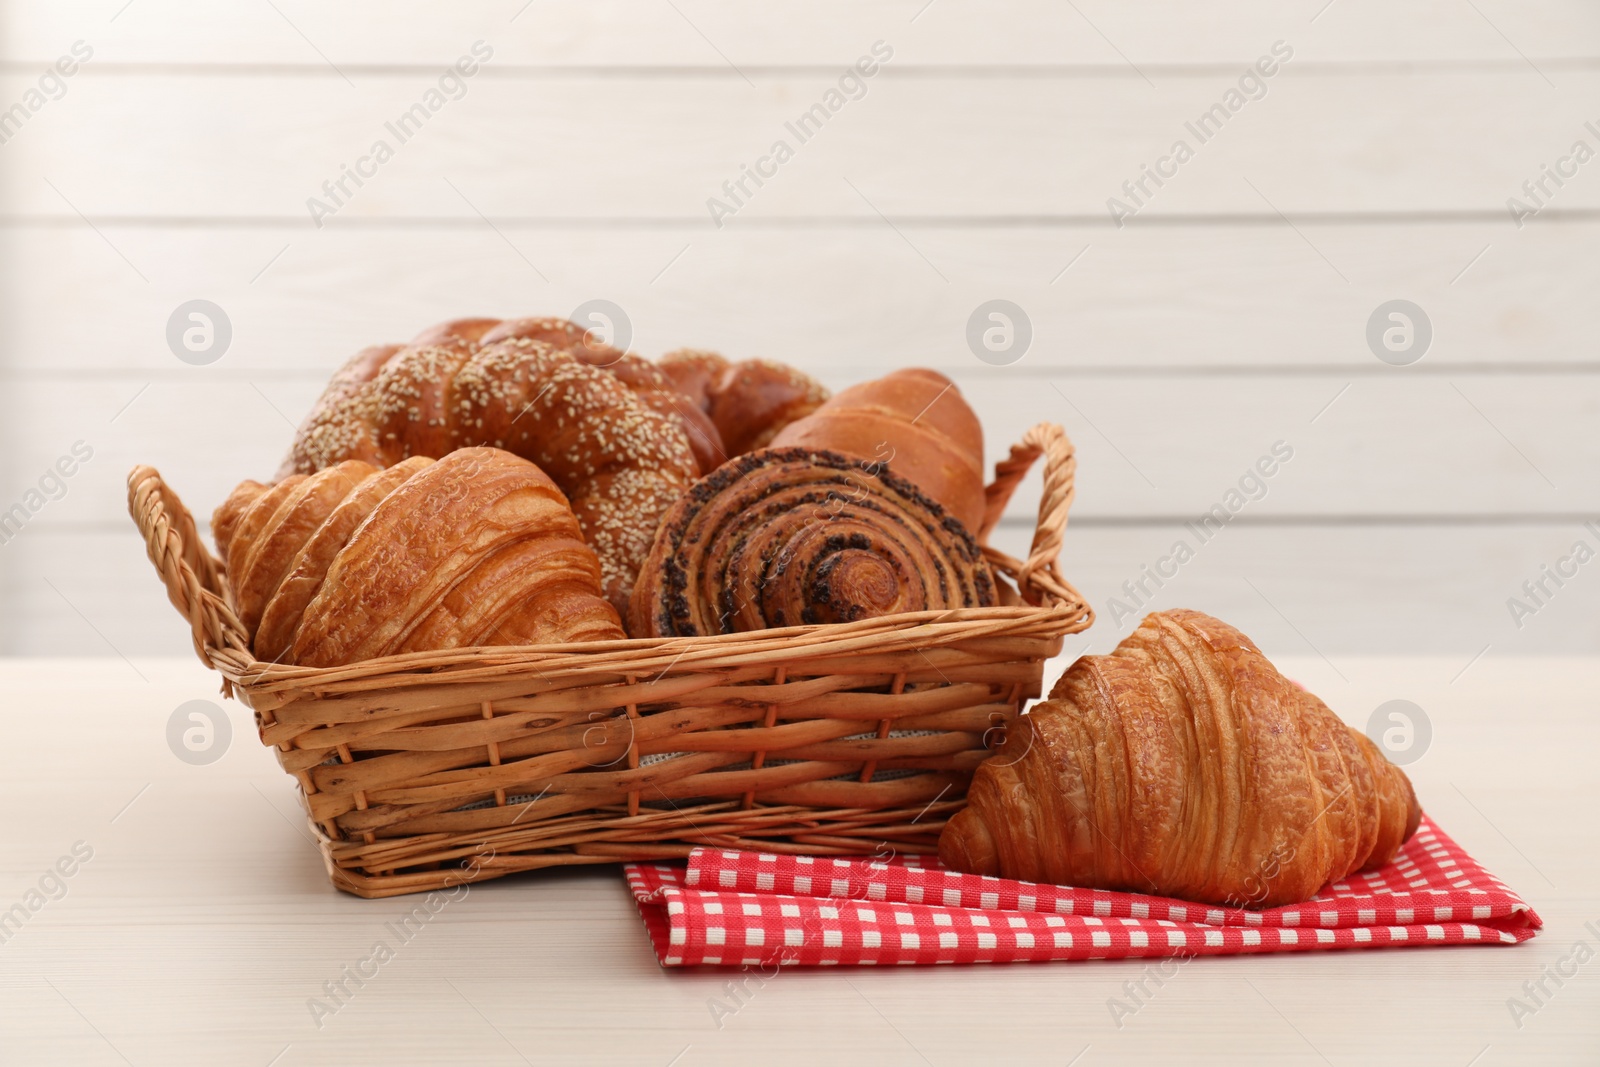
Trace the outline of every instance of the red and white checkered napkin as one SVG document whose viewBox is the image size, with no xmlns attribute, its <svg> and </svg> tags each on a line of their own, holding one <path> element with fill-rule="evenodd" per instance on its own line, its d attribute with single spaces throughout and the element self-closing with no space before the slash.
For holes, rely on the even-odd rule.
<svg viewBox="0 0 1600 1067">
<path fill-rule="evenodd" d="M 870 857 L 832 858 L 696 849 L 684 866 L 635 862 L 624 869 L 662 966 L 837 965 L 972 963 L 1204 955 L 1340 948 L 1484 943 L 1513 944 L 1532 938 L 1543 923 L 1527 904 L 1463 852 L 1427 818 L 1391 866 L 1331 885 L 1306 904 L 1261 911 L 1209 906 L 1138 894 L 1043 885 L 950 872 L 933 857 L 901 857 L 885 863 Z"/>
</svg>

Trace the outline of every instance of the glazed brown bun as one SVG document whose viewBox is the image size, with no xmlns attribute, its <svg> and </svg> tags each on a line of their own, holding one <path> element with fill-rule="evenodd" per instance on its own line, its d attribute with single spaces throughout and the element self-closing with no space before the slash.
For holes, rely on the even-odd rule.
<svg viewBox="0 0 1600 1067">
<path fill-rule="evenodd" d="M 830 450 L 884 464 L 937 501 L 976 535 L 981 528 L 985 513 L 982 430 L 979 420 L 950 379 L 929 369 L 909 368 L 847 388 L 802 419 L 788 425 L 773 438 L 772 447 L 805 447 Z"/>
<path fill-rule="evenodd" d="M 718 463 L 768 445 L 782 428 L 812 412 L 828 398 L 828 392 L 820 383 L 794 368 L 770 360 L 756 359 L 732 362 L 714 352 L 684 349 L 663 355 L 658 366 L 693 405 L 705 413 L 721 434 L 724 453 Z"/>
</svg>

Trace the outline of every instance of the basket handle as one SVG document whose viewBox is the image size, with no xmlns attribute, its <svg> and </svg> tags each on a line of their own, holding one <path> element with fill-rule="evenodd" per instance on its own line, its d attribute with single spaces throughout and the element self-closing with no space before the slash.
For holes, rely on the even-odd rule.
<svg viewBox="0 0 1600 1067">
<path fill-rule="evenodd" d="M 191 514 L 154 468 L 142 465 L 133 467 L 128 477 L 128 501 L 130 514 L 145 540 L 148 556 L 166 587 L 170 601 L 190 624 L 195 652 L 208 667 L 216 667 L 211 652 L 231 648 L 249 655 L 244 627 L 227 601 L 222 578 L 222 565 L 203 545 Z"/>
<path fill-rule="evenodd" d="M 1019 444 L 1012 446 L 1009 456 L 995 463 L 995 479 L 986 489 L 986 510 L 978 539 L 989 559 L 1016 577 L 1019 592 L 1028 603 L 1084 602 L 1081 594 L 1066 581 L 1058 569 L 1058 559 L 1075 491 L 1076 456 L 1073 444 L 1062 427 L 1045 421 L 1028 430 Z M 1027 561 L 1016 560 L 985 544 L 1022 479 L 1041 455 L 1045 456 L 1044 485 L 1032 544 Z"/>
</svg>

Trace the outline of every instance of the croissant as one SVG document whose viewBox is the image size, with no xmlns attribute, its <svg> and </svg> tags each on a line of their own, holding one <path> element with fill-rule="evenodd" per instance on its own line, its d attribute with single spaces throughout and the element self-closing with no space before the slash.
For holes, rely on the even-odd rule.
<svg viewBox="0 0 1600 1067">
<path fill-rule="evenodd" d="M 628 630 L 636 637 L 730 633 L 790 625 L 844 622 L 902 612 L 993 605 L 997 591 L 983 555 L 968 530 L 910 484 L 882 467 L 836 453 L 801 448 L 763 449 L 734 458 L 696 484 L 666 515 L 635 587 Z"/>
<path fill-rule="evenodd" d="M 692 404 L 707 415 L 719 432 L 725 452 L 723 460 L 767 446 L 784 427 L 814 411 L 829 397 L 823 385 L 794 368 L 773 361 L 758 359 L 731 362 L 717 353 L 684 348 L 664 355 L 657 365 L 680 392 L 688 396 Z"/>
<path fill-rule="evenodd" d="M 662 516 L 698 475 L 699 469 L 683 419 L 660 413 L 613 372 L 590 363 L 614 353 L 563 320 L 516 320 L 466 319 L 434 326 L 409 347 L 383 346 L 363 350 L 338 372 L 298 432 L 280 475 L 309 474 L 351 459 L 386 468 L 410 456 L 441 456 L 463 447 L 493 445 L 535 462 L 567 497 L 585 538 L 599 556 L 606 595 L 620 611 L 626 610 L 631 588 Z"/>
<path fill-rule="evenodd" d="M 236 487 L 224 503 L 214 511 L 211 524 L 212 533 L 220 558 L 226 563 L 233 537 L 239 521 L 255 500 L 269 488 L 269 484 L 246 479 Z"/>
<path fill-rule="evenodd" d="M 322 587 L 334 559 L 377 505 L 409 478 L 434 462 L 426 457 L 412 457 L 363 479 L 329 511 L 319 527 L 298 548 L 262 609 L 259 624 L 254 629 L 253 651 L 259 660 L 278 661 L 290 653 L 305 611 Z"/>
<path fill-rule="evenodd" d="M 555 484 L 532 463 L 497 449 L 476 447 L 454 451 L 439 461 L 414 456 L 381 471 L 360 460 L 345 461 L 310 475 L 292 475 L 271 486 L 243 482 L 214 515 L 234 605 L 257 658 L 320 668 L 396 653 L 467 646 L 617 639 L 623 636 L 618 615 L 602 595 L 599 560 L 581 538 L 576 519 Z"/>
<path fill-rule="evenodd" d="M 1240 907 L 1272 907 L 1307 900 L 1329 882 L 1388 863 L 1417 827 L 1421 812 L 1408 779 L 1367 737 L 1343 724 L 1322 702 L 1283 677 L 1244 634 L 1196 610 L 1153 613 L 1110 655 L 1080 657 L 974 775 L 967 807 L 949 822 L 938 844 L 941 861 L 961 871 L 1039 882 L 1135 891 Z"/>
<path fill-rule="evenodd" d="M 789 424 L 773 437 L 772 447 L 800 446 L 820 448 L 884 462 L 939 503 L 974 532 L 981 528 L 985 509 L 982 425 L 951 380 L 935 371 L 913 367 L 846 388 L 805 417 Z"/>
</svg>

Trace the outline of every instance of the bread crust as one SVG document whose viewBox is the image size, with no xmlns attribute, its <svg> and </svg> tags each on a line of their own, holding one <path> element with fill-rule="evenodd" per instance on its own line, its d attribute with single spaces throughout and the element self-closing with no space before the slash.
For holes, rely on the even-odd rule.
<svg viewBox="0 0 1600 1067">
<path fill-rule="evenodd" d="M 576 518 L 555 483 L 534 464 L 497 448 L 467 446 L 438 460 L 413 456 L 381 470 L 360 461 L 346 461 L 309 476 L 296 474 L 269 488 L 242 487 L 229 500 L 241 515 L 232 522 L 230 583 L 258 659 L 324 668 L 395 653 L 480 645 L 615 640 L 624 636 L 618 614 L 602 594 L 600 561 L 582 538 Z"/>
<path fill-rule="evenodd" d="M 278 661 L 288 654 L 307 607 L 320 589 L 336 555 L 342 550 L 361 523 L 381 500 L 410 477 L 434 461 L 426 457 L 412 457 L 386 469 L 376 470 L 352 489 L 304 543 L 267 605 L 254 635 L 253 650 L 257 658 L 267 661 Z"/>
<path fill-rule="evenodd" d="M 521 598 L 475 607 L 451 596 L 486 561 L 493 567 L 497 553 L 527 541 L 565 541 L 568 554 L 586 552 L 577 524 L 556 484 L 533 464 L 497 448 L 468 447 L 452 452 L 408 478 L 375 506 L 331 564 L 321 588 L 306 610 L 290 653 L 291 662 L 307 666 L 329 666 L 421 648 L 459 647 L 496 628 L 508 614 L 523 610 L 523 600 L 538 599 L 549 580 L 566 587 L 572 581 L 568 565 L 553 573 L 537 567 L 522 574 Z M 586 626 L 576 618 L 556 620 L 562 627 L 549 640 L 564 640 L 571 629 L 622 637 L 616 613 L 599 597 L 597 580 L 587 603 Z M 419 629 L 427 636 L 411 640 Z M 598 579 L 598 561 L 591 576 Z"/>
<path fill-rule="evenodd" d="M 828 391 L 818 382 L 794 368 L 771 360 L 755 359 L 733 362 L 712 351 L 682 349 L 664 354 L 657 366 L 707 417 L 721 436 L 726 460 L 769 445 L 784 427 L 812 413 L 828 399 Z"/>
<path fill-rule="evenodd" d="M 1058 681 L 1047 700 L 1033 707 L 974 776 L 967 808 L 953 817 L 940 837 L 940 859 L 957 870 L 1049 883 L 1141 892 L 1238 907 L 1263 908 L 1305 901 L 1330 882 L 1386 864 L 1419 824 L 1420 810 L 1408 779 L 1368 738 L 1347 726 L 1317 698 L 1283 677 L 1243 633 L 1201 612 L 1178 610 L 1152 614 L 1109 656 L 1082 656 Z"/>
<path fill-rule="evenodd" d="M 786 426 L 772 440 L 773 447 L 800 446 L 835 451 L 885 464 L 941 504 L 974 533 L 980 530 L 985 512 L 982 425 L 951 380 L 930 369 L 909 368 L 842 390 L 809 415 Z"/>
<path fill-rule="evenodd" d="M 979 547 L 964 527 L 906 481 L 851 456 L 802 448 L 768 448 L 736 457 L 702 480 L 668 513 L 640 576 L 631 608 L 630 629 L 634 636 L 680 636 L 739 632 L 770 627 L 844 622 L 902 612 L 993 605 L 996 585 Z"/>
<path fill-rule="evenodd" d="M 622 611 L 660 518 L 701 472 L 688 427 L 705 424 L 685 402 L 686 418 L 663 393 L 671 383 L 642 360 L 607 348 L 574 324 L 558 319 L 499 320 L 475 318 L 443 323 L 424 331 L 411 345 L 366 349 L 342 368 L 299 430 L 280 474 L 310 473 L 351 458 L 385 468 L 411 456 L 442 456 L 457 448 L 489 446 L 507 449 L 543 467 L 570 500 L 584 534 L 600 557 L 607 596 Z M 720 441 L 712 441 L 706 459 L 719 462 Z"/>
</svg>

